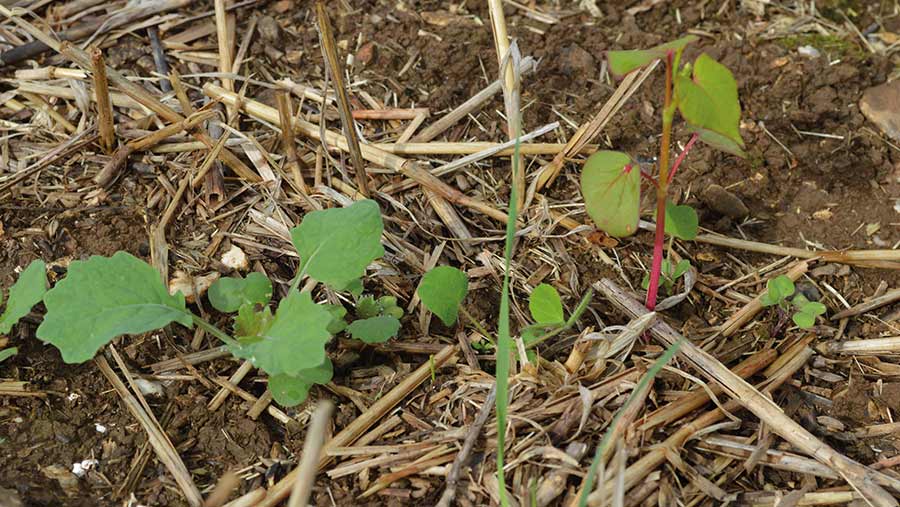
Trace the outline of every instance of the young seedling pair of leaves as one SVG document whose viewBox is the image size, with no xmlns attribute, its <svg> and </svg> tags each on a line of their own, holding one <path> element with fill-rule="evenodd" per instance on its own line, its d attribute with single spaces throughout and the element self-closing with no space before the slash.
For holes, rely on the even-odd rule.
<svg viewBox="0 0 900 507">
<path fill-rule="evenodd" d="M 399 331 L 400 323 L 396 303 L 389 298 L 359 300 L 357 313 L 362 318 L 348 325 L 344 319 L 348 311 L 340 305 L 315 304 L 310 293 L 297 291 L 296 286 L 305 274 L 337 291 L 361 292 L 361 279 L 368 265 L 385 253 L 380 242 L 383 225 L 378 204 L 366 199 L 345 208 L 331 209 L 309 213 L 300 225 L 291 230 L 293 242 L 301 258 L 301 267 L 287 296 L 282 299 L 273 313 L 269 306 L 272 295 L 272 284 L 263 274 L 251 273 L 245 277 L 225 278 L 216 281 L 209 289 L 210 304 L 223 313 L 234 313 L 233 338 L 188 310 L 182 293 L 169 294 L 155 268 L 125 252 L 118 252 L 109 258 L 96 256 L 70 264 L 67 276 L 42 297 L 48 310 L 37 332 L 38 338 L 57 347 L 67 363 L 80 363 L 92 358 L 101 347 L 120 335 L 149 332 L 174 322 L 190 328 L 196 324 L 222 340 L 234 356 L 246 359 L 269 375 L 273 398 L 284 406 L 303 402 L 311 385 L 331 380 L 332 366 L 324 347 L 335 334 L 347 329 L 353 337 L 370 343 L 387 340 Z"/>
<path fill-rule="evenodd" d="M 804 329 L 813 328 L 817 316 L 825 314 L 827 309 L 822 303 L 810 301 L 801 293 L 796 291 L 793 281 L 784 274 L 767 281 L 767 289 L 760 299 L 764 307 L 776 306 L 789 314 L 793 309 L 792 319 L 797 326 Z"/>
<path fill-rule="evenodd" d="M 672 123 L 675 113 L 679 112 L 685 123 L 686 130 L 694 135 L 685 150 L 699 140 L 717 149 L 742 156 L 744 144 L 739 133 L 740 110 L 736 82 L 730 71 L 706 54 L 701 54 L 693 64 L 680 65 L 682 53 L 687 45 L 697 40 L 693 35 L 646 50 L 608 51 L 609 70 L 620 77 L 663 59 L 666 67 L 665 97 L 659 171 L 655 179 L 650 175 L 644 175 L 656 186 L 658 231 L 655 239 L 653 264 L 648 289 L 648 308 L 654 307 L 661 269 L 664 233 L 686 240 L 695 239 L 698 228 L 697 213 L 688 206 L 675 204 L 668 199 L 668 187 L 684 157 L 679 157 L 670 169 L 669 158 Z M 587 211 L 598 227 L 611 236 L 622 237 L 635 234 L 640 217 L 641 177 L 640 165 L 627 154 L 619 151 L 601 150 L 590 156 L 583 167 L 581 185 Z"/>
<path fill-rule="evenodd" d="M 665 258 L 662 263 L 660 285 L 666 294 L 671 294 L 674 286 L 681 277 L 690 270 L 691 264 L 687 259 L 683 259 L 673 266 L 669 258 Z M 641 285 L 645 290 L 649 287 L 650 279 L 650 273 L 645 273 Z"/>
<path fill-rule="evenodd" d="M 21 273 L 15 284 L 11 287 L 4 312 L 0 316 L 0 335 L 6 335 L 19 320 L 30 312 L 32 307 L 41 301 L 47 289 L 46 266 L 42 260 L 34 260 Z M 16 346 L 0 350 L 0 363 L 17 353 Z"/>
</svg>

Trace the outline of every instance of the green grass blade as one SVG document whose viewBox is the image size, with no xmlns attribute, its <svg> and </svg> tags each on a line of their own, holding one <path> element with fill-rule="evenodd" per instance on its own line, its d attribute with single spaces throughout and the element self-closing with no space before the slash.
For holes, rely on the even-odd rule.
<svg viewBox="0 0 900 507">
<path fill-rule="evenodd" d="M 505 266 L 499 313 L 496 370 L 497 397 L 495 406 L 498 424 L 498 438 L 497 469 L 500 501 L 503 507 L 508 507 L 503 468 L 504 464 L 505 442 L 505 433 L 508 399 L 508 379 L 510 367 L 510 351 L 511 353 L 509 290 L 510 268 L 515 238 L 517 218 L 517 191 L 513 184 L 510 193 L 505 245 Z M 517 132 L 512 165 L 512 181 L 516 180 L 520 150 L 520 138 Z"/>
<path fill-rule="evenodd" d="M 611 444 L 612 433 L 622 415 L 625 411 L 636 399 L 639 393 L 642 392 L 664 366 L 674 357 L 681 345 L 680 339 L 667 348 L 661 356 L 657 359 L 635 387 L 629 397 L 616 413 L 614 417 L 597 448 L 588 473 L 585 479 L 585 484 L 578 502 L 579 507 L 586 507 L 588 502 L 588 498 L 593 488 L 593 481 L 596 476 L 601 457 L 605 453 L 605 449 Z"/>
</svg>

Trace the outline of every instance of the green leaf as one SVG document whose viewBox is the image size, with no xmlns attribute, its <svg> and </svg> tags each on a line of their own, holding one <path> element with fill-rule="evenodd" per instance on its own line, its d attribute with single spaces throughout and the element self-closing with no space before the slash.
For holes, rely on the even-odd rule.
<svg viewBox="0 0 900 507">
<path fill-rule="evenodd" d="M 696 211 L 691 207 L 687 205 L 677 205 L 667 200 L 666 208 L 665 233 L 683 240 L 692 240 L 696 238 L 699 227 L 699 221 Z"/>
<path fill-rule="evenodd" d="M 292 241 L 300 256 L 302 268 L 309 276 L 326 284 L 335 290 L 346 290 L 357 285 L 358 279 L 364 275 L 366 268 L 370 263 L 385 253 L 380 241 L 383 230 L 383 223 L 378 205 L 374 200 L 366 199 L 355 203 L 345 208 L 336 208 L 312 212 L 307 214 L 300 225 L 291 230 Z"/>
<path fill-rule="evenodd" d="M 318 305 L 313 302 L 309 293 L 294 291 L 281 301 L 274 317 L 253 336 L 241 337 L 240 343 L 227 345 L 235 356 L 247 359 L 270 375 L 286 374 L 295 377 L 301 371 L 322 364 L 326 357 L 324 347 L 331 337 L 328 328 L 333 320 L 332 314 L 322 305 Z"/>
<path fill-rule="evenodd" d="M 739 130 L 740 114 L 741 114 L 736 81 L 728 68 L 720 64 L 705 54 L 697 58 L 693 67 L 693 79 L 681 74 L 675 77 L 675 94 L 679 110 L 691 129 L 700 133 L 700 139 L 714 147 L 734 153 L 741 153 L 744 146 Z"/>
<path fill-rule="evenodd" d="M 824 304 L 817 302 L 810 302 L 803 306 L 803 310 L 805 313 L 809 313 L 813 315 L 822 315 L 826 313 L 827 309 Z"/>
<path fill-rule="evenodd" d="M 691 35 L 670 42 L 645 50 L 630 50 L 608 51 L 607 55 L 610 71 L 617 76 L 623 76 L 633 71 L 646 66 L 658 59 L 664 58 L 670 52 L 680 52 L 690 43 L 696 41 L 698 37 Z"/>
<path fill-rule="evenodd" d="M 16 347 L 10 347 L 12 348 L 8 348 L 0 350 L 0 362 L 2 362 L 16 354 L 17 354 L 18 351 Z"/>
<path fill-rule="evenodd" d="M 640 185 L 640 169 L 633 165 L 630 157 L 622 152 L 602 150 L 591 155 L 584 165 L 581 177 L 581 187 L 587 211 L 598 227 L 611 236 L 624 237 L 636 233 L 639 217 Z"/>
<path fill-rule="evenodd" d="M 31 262 L 26 269 L 22 271 L 17 281 L 10 289 L 5 311 L 0 316 L 0 334 L 7 334 L 20 319 L 29 313 L 32 307 L 42 299 L 47 290 L 46 268 L 44 262 L 39 259 Z"/>
<path fill-rule="evenodd" d="M 313 384 L 327 384 L 333 376 L 333 364 L 327 357 L 322 364 L 316 367 L 304 370 L 294 376 L 284 375 L 273 375 L 269 377 L 268 388 L 274 400 L 281 405 L 287 407 L 295 406 L 305 401 Z"/>
<path fill-rule="evenodd" d="M 816 315 L 804 312 L 797 312 L 793 314 L 792 319 L 797 326 L 804 329 L 810 328 L 815 325 L 815 321 Z"/>
<path fill-rule="evenodd" d="M 357 320 L 349 325 L 348 330 L 355 339 L 358 339 L 366 343 L 378 343 L 383 342 L 395 336 L 398 332 L 401 326 L 400 320 L 392 316 L 377 316 L 369 318 Z"/>
<path fill-rule="evenodd" d="M 772 300 L 776 301 L 776 304 L 779 303 L 792 295 L 795 291 L 795 287 L 793 282 L 787 275 L 781 275 L 767 281 L 767 291 L 771 296 Z"/>
<path fill-rule="evenodd" d="M 556 289 L 551 285 L 542 283 L 536 287 L 529 297 L 529 309 L 533 319 L 539 323 L 562 323 L 565 319 L 561 299 Z"/>
<path fill-rule="evenodd" d="M 438 316 L 445 325 L 452 326 L 457 320 L 459 306 L 466 297 L 468 289 L 468 278 L 465 272 L 449 266 L 438 266 L 424 275 L 418 287 L 417 292 L 424 305 L 431 311 Z"/>
<path fill-rule="evenodd" d="M 265 307 L 259 311 L 256 311 L 255 304 L 249 303 L 241 306 L 238 310 L 238 314 L 234 319 L 233 327 L 235 336 L 239 338 L 248 337 L 254 337 L 260 334 L 262 330 L 267 328 L 271 323 L 273 316 L 269 308 Z"/>
<path fill-rule="evenodd" d="M 343 319 L 347 314 L 347 310 L 342 305 L 330 304 L 321 305 L 332 315 L 332 320 L 327 329 L 330 334 L 334 335 L 341 332 L 347 328 L 347 322 Z"/>
<path fill-rule="evenodd" d="M 192 317 L 185 307 L 184 296 L 180 293 L 170 296 L 156 269 L 126 252 L 118 252 L 110 258 L 93 256 L 88 261 L 74 261 L 69 265 L 67 277 L 45 294 L 44 302 L 48 312 L 36 333 L 38 338 L 57 347 L 66 363 L 80 363 L 92 358 L 99 349 L 119 335 L 143 333 L 160 328 L 172 322 L 177 322 L 187 327 L 192 327 Z"/>
<path fill-rule="evenodd" d="M 243 304 L 258 304 L 265 305 L 270 301 L 272 294 L 272 283 L 263 273 L 253 272 L 248 274 L 246 278 L 236 278 L 230 277 L 217 279 L 210 287 L 208 291 L 208 297 L 212 306 L 219 311 L 227 313 L 238 311 Z"/>
<path fill-rule="evenodd" d="M 673 280 L 676 280 L 685 274 L 686 272 L 690 270 L 691 266 L 690 261 L 686 259 L 682 259 L 682 260 L 678 262 L 676 266 L 672 275 Z"/>
<path fill-rule="evenodd" d="M 356 314 L 361 318 L 370 318 L 379 315 L 381 311 L 373 296 L 366 296 L 359 300 L 356 305 Z"/>
</svg>

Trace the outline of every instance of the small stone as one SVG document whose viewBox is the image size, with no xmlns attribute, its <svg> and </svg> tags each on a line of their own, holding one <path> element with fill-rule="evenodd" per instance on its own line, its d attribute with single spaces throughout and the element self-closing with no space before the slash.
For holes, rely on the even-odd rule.
<svg viewBox="0 0 900 507">
<path fill-rule="evenodd" d="M 795 286 L 795 293 L 803 295 L 807 300 L 812 301 L 819 301 L 821 298 L 821 293 L 815 285 L 811 283 L 807 282 L 798 282 Z"/>
<path fill-rule="evenodd" d="M 221 260 L 222 264 L 234 270 L 244 271 L 249 268 L 249 262 L 245 253 L 237 245 L 232 245 L 228 251 L 222 255 Z"/>
<path fill-rule="evenodd" d="M 798 53 L 802 56 L 810 58 L 818 58 L 821 54 L 819 50 L 812 46 L 807 45 L 801 46 L 797 48 Z"/>
<path fill-rule="evenodd" d="M 590 75 L 596 71 L 596 62 L 594 56 L 577 44 L 573 44 L 563 49 L 560 56 L 560 69 L 562 73 L 572 76 L 577 76 Z"/>
<path fill-rule="evenodd" d="M 749 209 L 740 198 L 733 193 L 716 184 L 709 186 L 701 196 L 701 200 L 712 210 L 721 215 L 737 219 L 741 219 L 749 215 Z"/>
<path fill-rule="evenodd" d="M 280 40 L 282 35 L 282 28 L 274 18 L 270 16 L 264 16 L 259 19 L 257 27 L 262 38 L 266 41 L 271 43 L 274 42 L 284 42 Z"/>
<path fill-rule="evenodd" d="M 896 141 L 900 141 L 900 79 L 870 88 L 865 91 L 859 105 L 862 112 L 870 121 L 876 125 L 889 137 Z"/>
<path fill-rule="evenodd" d="M 374 42 L 371 41 L 364 44 L 357 52 L 355 56 L 355 62 L 360 65 L 367 66 L 374 60 L 375 56 L 376 47 Z"/>
</svg>

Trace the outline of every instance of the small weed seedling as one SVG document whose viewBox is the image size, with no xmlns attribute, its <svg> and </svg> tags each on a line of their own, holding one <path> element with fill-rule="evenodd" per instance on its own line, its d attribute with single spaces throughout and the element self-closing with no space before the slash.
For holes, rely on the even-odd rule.
<svg viewBox="0 0 900 507">
<path fill-rule="evenodd" d="M 686 273 L 690 270 L 691 266 L 689 261 L 685 259 L 681 260 L 673 267 L 668 257 L 662 261 L 660 283 L 663 291 L 667 294 L 671 294 L 674 287 L 678 280 Z M 650 273 L 645 273 L 641 286 L 647 291 L 650 283 Z"/>
<path fill-rule="evenodd" d="M 0 317 L 0 336 L 8 334 L 16 323 L 30 312 L 32 307 L 41 301 L 47 289 L 46 266 L 42 260 L 35 260 L 21 273 L 15 284 L 11 287 L 5 310 Z M 17 353 L 17 347 L 0 349 L 0 363 Z"/>
<path fill-rule="evenodd" d="M 715 148 L 744 157 L 743 144 L 739 131 L 740 109 L 735 79 L 729 70 L 706 54 L 699 56 L 693 64 L 680 65 L 684 47 L 698 39 L 694 35 L 646 50 L 608 51 L 609 69 L 619 77 L 662 60 L 666 69 L 659 165 L 657 177 L 641 172 L 640 166 L 627 154 L 616 151 L 600 151 L 590 156 L 583 168 L 581 186 L 587 211 L 599 228 L 612 236 L 628 236 L 636 232 L 640 213 L 640 189 L 642 176 L 656 188 L 656 231 L 651 271 L 648 280 L 646 307 L 651 310 L 655 308 L 662 269 L 665 234 L 687 240 L 697 237 L 698 219 L 696 212 L 688 206 L 675 204 L 668 199 L 668 188 L 689 150 L 699 140 Z M 673 121 L 678 110 L 692 136 L 670 168 L 670 149 Z"/>
<path fill-rule="evenodd" d="M 791 314 L 793 322 L 799 327 L 805 329 L 813 327 L 817 316 L 826 313 L 826 308 L 822 303 L 810 301 L 800 292 L 796 292 L 793 281 L 784 274 L 767 281 L 767 289 L 760 299 L 764 307 L 775 306 L 785 314 Z"/>
<path fill-rule="evenodd" d="M 269 375 L 269 388 L 276 402 L 289 407 L 305 400 L 311 385 L 327 383 L 332 377 L 332 365 L 324 346 L 337 334 L 346 331 L 354 338 L 369 343 L 384 341 L 398 334 L 402 312 L 393 297 L 361 297 L 363 276 L 368 265 L 385 253 L 380 241 L 384 224 L 376 201 L 364 200 L 347 207 L 307 213 L 301 224 L 291 230 L 292 240 L 301 258 L 300 268 L 287 295 L 278 304 L 274 314 L 270 308 L 272 284 L 263 274 L 251 273 L 244 277 L 219 279 L 211 286 L 208 293 L 210 304 L 223 313 L 236 313 L 230 335 L 189 310 L 181 293 L 170 294 L 153 267 L 125 252 L 118 252 L 111 257 L 94 256 L 85 261 L 74 261 L 69 266 L 67 276 L 46 293 L 45 267 L 38 260 L 24 271 L 11 291 L 6 311 L 0 319 L 0 333 L 5 333 L 42 298 L 48 311 L 36 332 L 38 338 L 57 347 L 67 363 L 79 363 L 92 359 L 99 349 L 120 335 L 150 332 L 174 322 L 189 328 L 196 325 L 223 341 L 234 356 L 246 359 Z M 341 305 L 315 304 L 310 293 L 297 290 L 300 280 L 307 275 L 337 291 L 348 291 L 355 299 L 356 320 L 348 324 L 345 319 L 348 311 Z"/>
</svg>

